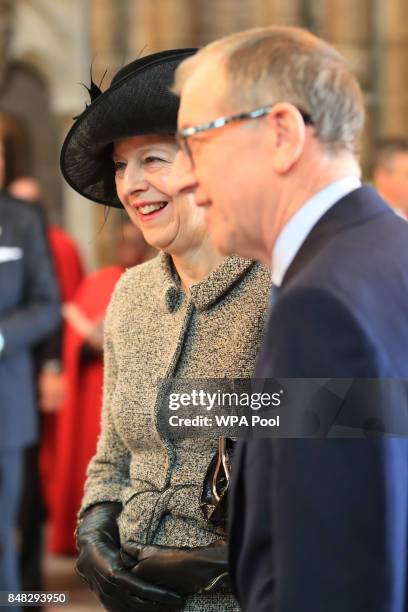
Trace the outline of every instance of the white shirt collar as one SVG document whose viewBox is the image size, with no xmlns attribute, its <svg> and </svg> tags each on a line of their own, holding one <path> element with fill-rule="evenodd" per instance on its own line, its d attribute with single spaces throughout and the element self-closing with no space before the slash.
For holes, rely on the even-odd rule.
<svg viewBox="0 0 408 612">
<path fill-rule="evenodd" d="M 404 210 L 403 209 L 395 208 L 394 207 L 394 212 L 400 217 L 406 221 L 408 220 L 408 218 Z"/>
<path fill-rule="evenodd" d="M 348 176 L 333 182 L 311 197 L 295 214 L 282 229 L 278 236 L 273 249 L 272 256 L 272 283 L 278 287 L 280 286 L 287 270 L 294 259 L 300 248 L 312 229 L 320 219 L 336 202 L 361 186 L 361 182 L 359 178 L 355 176 Z"/>
</svg>

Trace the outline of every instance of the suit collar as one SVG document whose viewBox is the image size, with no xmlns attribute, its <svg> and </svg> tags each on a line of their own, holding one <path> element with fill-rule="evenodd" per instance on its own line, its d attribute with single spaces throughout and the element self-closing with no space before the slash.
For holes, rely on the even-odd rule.
<svg viewBox="0 0 408 612">
<path fill-rule="evenodd" d="M 350 193 L 341 199 L 325 213 L 314 227 L 304 242 L 286 273 L 283 279 L 282 285 L 286 284 L 291 279 L 292 279 L 305 263 L 328 242 L 332 239 L 333 236 L 353 226 L 364 222 L 379 215 L 386 214 L 393 214 L 390 208 L 387 204 L 371 186 L 365 185 L 360 188 Z"/>
<path fill-rule="evenodd" d="M 321 217 L 337 202 L 353 191 L 361 187 L 361 183 L 360 178 L 354 175 L 349 175 L 333 181 L 317 192 L 305 202 L 286 224 L 282 229 L 274 245 L 272 256 L 272 282 L 279 287 L 289 267 L 303 243 Z"/>
</svg>

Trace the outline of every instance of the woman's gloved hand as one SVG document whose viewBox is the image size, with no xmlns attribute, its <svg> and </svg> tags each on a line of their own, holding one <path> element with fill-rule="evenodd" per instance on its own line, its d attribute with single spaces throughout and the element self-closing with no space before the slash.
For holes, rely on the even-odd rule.
<svg viewBox="0 0 408 612">
<path fill-rule="evenodd" d="M 117 518 L 121 511 L 121 504 L 111 502 L 98 504 L 90 508 L 84 515 L 77 530 L 77 544 L 79 551 L 79 555 L 76 566 L 77 572 L 89 585 L 106 609 L 110 612 L 160 612 L 181 610 L 185 604 L 185 600 L 177 594 L 169 591 L 132 574 L 123 563 L 120 552 L 120 541 L 117 523 Z"/>
<path fill-rule="evenodd" d="M 127 543 L 122 546 L 122 557 L 125 564 L 129 567 L 133 566 L 131 571 L 133 576 L 173 590 L 185 596 L 206 591 L 214 591 L 229 588 L 228 561 L 228 546 L 226 541 L 220 540 L 207 546 L 192 548 L 186 548 L 155 546 L 142 546 L 135 544 Z"/>
</svg>

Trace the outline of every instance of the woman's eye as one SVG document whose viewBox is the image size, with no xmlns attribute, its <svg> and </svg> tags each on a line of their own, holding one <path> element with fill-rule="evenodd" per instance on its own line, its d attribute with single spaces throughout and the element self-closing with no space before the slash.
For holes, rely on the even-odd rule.
<svg viewBox="0 0 408 612">
<path fill-rule="evenodd" d="M 125 170 L 126 166 L 126 163 L 121 161 L 114 161 L 114 169 L 115 173 L 117 173 Z"/>
<path fill-rule="evenodd" d="M 146 164 L 165 163 L 167 163 L 167 160 L 161 157 L 152 155 L 150 155 L 143 158 L 143 163 Z"/>
</svg>

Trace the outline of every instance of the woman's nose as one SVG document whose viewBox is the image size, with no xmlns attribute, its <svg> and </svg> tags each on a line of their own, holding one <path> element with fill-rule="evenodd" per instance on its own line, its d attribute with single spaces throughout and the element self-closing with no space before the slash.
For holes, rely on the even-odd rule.
<svg viewBox="0 0 408 612">
<path fill-rule="evenodd" d="M 126 191 L 127 195 L 137 192 L 142 192 L 146 191 L 150 187 L 146 179 L 144 170 L 139 166 L 135 164 L 128 164 L 125 171 L 124 178 L 124 187 Z"/>
</svg>

